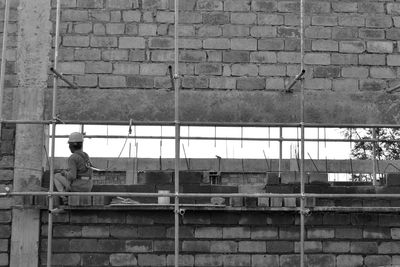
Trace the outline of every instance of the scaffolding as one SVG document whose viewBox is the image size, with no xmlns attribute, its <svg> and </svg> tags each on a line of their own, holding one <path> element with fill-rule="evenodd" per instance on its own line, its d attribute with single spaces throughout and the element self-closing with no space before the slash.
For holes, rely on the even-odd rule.
<svg viewBox="0 0 400 267">
<path fill-rule="evenodd" d="M 175 237 L 174 266 L 179 267 L 179 220 L 182 210 L 179 202 L 180 198 L 215 197 L 257 197 L 278 198 L 287 197 L 300 199 L 300 208 L 290 209 L 299 212 L 300 218 L 300 266 L 304 267 L 305 261 L 305 250 L 304 246 L 305 238 L 305 216 L 311 211 L 305 207 L 305 199 L 322 197 L 327 198 L 340 198 L 344 196 L 354 198 L 399 198 L 400 196 L 393 194 L 317 194 L 305 193 L 305 141 L 320 141 L 320 139 L 305 139 L 305 127 L 329 127 L 376 128 L 380 127 L 389 128 L 400 128 L 398 125 L 362 124 L 326 124 L 306 123 L 304 117 L 304 106 L 305 102 L 303 76 L 305 72 L 304 65 L 304 0 L 300 0 L 301 71 L 290 84 L 286 90 L 290 91 L 298 80 L 301 84 L 301 97 L 300 110 L 301 118 L 299 123 L 253 123 L 181 122 L 179 116 L 180 101 L 179 97 L 181 78 L 179 72 L 179 28 L 179 0 L 174 0 L 175 8 L 174 73 L 171 78 L 174 90 L 175 102 L 175 116 L 174 121 L 158 121 L 136 122 L 132 120 L 128 122 L 120 121 L 61 121 L 56 113 L 57 105 L 57 81 L 63 76 L 57 71 L 58 63 L 60 28 L 61 0 L 56 1 L 56 29 L 54 41 L 55 48 L 54 55 L 54 64 L 51 70 L 54 74 L 53 83 L 52 114 L 52 120 L 48 121 L 10 120 L 3 120 L 2 113 L 8 29 L 8 22 L 10 7 L 9 0 L 5 0 L 5 8 L 2 56 L 0 75 L 0 123 L 31 124 L 37 124 L 52 125 L 50 161 L 50 186 L 48 192 L 13 192 L 6 188 L 6 192 L 0 193 L 0 197 L 29 196 L 45 196 L 49 197 L 48 211 L 47 267 L 51 267 L 52 257 L 52 244 L 54 197 L 61 196 L 105 196 L 138 197 L 174 197 L 174 217 Z M 175 163 L 174 169 L 175 193 L 140 193 L 118 192 L 54 192 L 54 169 L 56 126 L 61 123 L 70 124 L 123 125 L 142 125 L 175 126 L 175 134 L 173 138 L 175 142 Z M 279 141 L 279 172 L 281 172 L 282 148 L 282 140 L 301 141 L 300 170 L 300 193 L 289 194 L 261 193 L 235 193 L 225 194 L 183 193 L 179 192 L 179 175 L 180 145 L 181 139 L 197 139 L 193 137 L 181 137 L 180 131 L 182 126 L 214 126 L 265 127 L 279 127 L 280 131 L 279 138 L 232 138 L 232 140 L 260 140 Z M 300 138 L 282 138 L 282 127 L 300 127 L 301 133 Z M 400 208 L 392 207 L 377 207 L 371 208 L 364 207 L 356 209 L 364 211 L 372 210 L 399 211 Z M 336 207 L 317 207 L 316 210 L 327 211 L 343 210 L 346 208 Z M 363 139 L 363 141 L 375 144 L 384 140 L 376 138 L 375 129 L 373 139 Z M 376 171 L 375 160 L 373 160 L 373 185 L 376 185 Z M 160 136 L 146 136 L 146 138 L 160 138 Z M 343 141 L 343 139 L 331 139 L 328 141 Z M 117 136 L 114 138 L 127 138 L 124 136 Z M 358 141 L 350 138 L 346 141 Z M 218 137 L 207 139 L 218 140 Z M 277 210 L 285 210 L 283 207 Z M 142 136 L 135 136 L 136 139 Z M 100 136 L 91 136 L 95 138 Z"/>
</svg>

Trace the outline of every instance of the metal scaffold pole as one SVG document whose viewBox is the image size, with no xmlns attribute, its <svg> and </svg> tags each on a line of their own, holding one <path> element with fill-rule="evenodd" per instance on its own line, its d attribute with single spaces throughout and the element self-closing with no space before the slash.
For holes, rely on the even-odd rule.
<svg viewBox="0 0 400 267">
<path fill-rule="evenodd" d="M 305 266 L 305 250 L 304 246 L 305 238 L 305 224 L 304 220 L 305 212 L 305 200 L 306 202 L 305 193 L 305 170 L 304 165 L 305 159 L 304 161 L 305 153 L 305 124 L 304 126 L 305 120 L 305 115 L 304 104 L 305 100 L 304 91 L 304 81 L 302 78 L 301 83 L 301 121 L 300 125 L 301 129 L 301 157 L 300 170 L 301 174 L 300 179 L 300 192 L 302 196 L 300 199 L 300 228 L 301 226 L 300 233 L 300 266 L 303 267 Z M 305 73 L 304 60 L 304 0 L 300 0 L 300 35 L 301 41 L 300 39 L 301 55 L 301 73 Z"/>
<path fill-rule="evenodd" d="M 5 3 L 4 20 L 3 35 L 2 50 L 1 57 L 0 78 L 0 123 L 1 123 L 3 116 L 2 109 L 3 111 L 3 98 L 4 92 L 5 78 L 6 58 L 7 47 L 8 37 L 8 25 L 10 9 L 10 5 L 9 4 L 10 0 L 6 0 Z M 0 137 L 1 135 L 1 128 L 0 130 Z"/>
<path fill-rule="evenodd" d="M 54 169 L 55 147 L 55 138 L 57 118 L 56 107 L 57 109 L 57 78 L 58 77 L 54 76 L 53 81 L 53 88 L 52 111 L 52 130 L 51 145 L 50 168 L 50 177 L 49 192 L 52 193 L 54 189 Z M 51 267 L 52 255 L 52 247 L 53 217 L 52 213 L 54 202 L 53 195 L 49 196 L 48 228 L 47 251 L 47 267 Z M 56 28 L 54 42 L 54 48 L 55 46 L 53 69 L 57 70 L 58 59 L 59 47 L 58 49 L 59 43 L 60 17 L 61 7 L 61 0 L 57 0 L 56 15 Z"/>
<path fill-rule="evenodd" d="M 178 28 L 179 22 L 179 0 L 174 0 L 175 25 L 174 26 L 175 33 L 174 34 L 174 77 L 175 103 L 175 167 L 175 174 L 174 178 L 175 182 L 174 220 L 175 224 L 174 233 L 175 236 L 174 241 L 175 246 L 174 261 L 174 266 L 177 267 L 179 266 L 179 175 L 180 165 L 179 167 L 180 159 L 180 132 L 179 109 L 179 91 L 180 87 L 179 70 L 179 32 Z"/>
</svg>

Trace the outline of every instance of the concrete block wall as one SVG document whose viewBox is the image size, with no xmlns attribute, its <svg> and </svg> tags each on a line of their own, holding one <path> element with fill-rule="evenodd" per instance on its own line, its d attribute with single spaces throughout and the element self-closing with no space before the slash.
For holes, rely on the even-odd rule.
<svg viewBox="0 0 400 267">
<path fill-rule="evenodd" d="M 173 211 L 72 211 L 55 218 L 53 249 L 54 266 L 173 266 L 174 252 L 174 222 Z M 181 219 L 180 238 L 181 266 L 259 266 L 288 267 L 299 266 L 299 218 L 297 213 L 291 212 L 245 212 L 203 211 L 187 211 Z M 312 213 L 306 220 L 306 241 L 305 245 L 307 266 L 335 267 L 352 266 L 374 267 L 400 264 L 399 243 L 400 230 L 399 225 L 400 215 L 381 213 Z M 45 265 L 47 214 L 43 211 L 42 218 L 41 255 L 41 266 Z"/>
<path fill-rule="evenodd" d="M 182 85 L 185 89 L 233 90 L 280 90 L 299 72 L 300 54 L 299 1 L 229 0 L 180 0 L 179 30 L 180 40 L 180 71 L 183 76 Z M 174 12 L 172 0 L 69 0 L 63 2 L 61 32 L 61 71 L 82 88 L 101 88 L 167 89 L 171 87 L 168 75 L 168 66 L 172 64 L 174 55 Z M 341 92 L 378 91 L 396 82 L 399 72 L 400 4 L 394 0 L 382 1 L 330 1 L 310 0 L 305 5 L 305 51 L 306 77 L 305 88 L 312 90 L 332 90 Z"/>
<path fill-rule="evenodd" d="M 12 188 L 14 173 L 14 156 L 15 134 L 15 124 L 2 124 L 1 127 L 0 158 L 0 189 L 2 193 L 5 186 Z M 9 257 L 11 240 L 11 224 L 12 220 L 11 203 L 9 198 L 0 198 L 0 266 L 9 266 Z"/>
</svg>

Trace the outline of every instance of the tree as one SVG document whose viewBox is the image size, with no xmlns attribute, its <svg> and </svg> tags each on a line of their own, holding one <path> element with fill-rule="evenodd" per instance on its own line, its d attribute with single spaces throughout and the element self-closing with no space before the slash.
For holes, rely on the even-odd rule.
<svg viewBox="0 0 400 267">
<path fill-rule="evenodd" d="M 396 160 L 400 159 L 400 129 L 390 128 L 375 128 L 375 138 L 384 141 L 375 143 L 375 160 Z M 374 143 L 369 141 L 362 141 L 364 140 L 373 139 L 373 129 L 370 128 L 366 129 L 356 129 L 352 128 L 344 131 L 344 137 L 351 139 L 358 139 L 361 141 L 356 141 L 353 146 L 351 150 L 351 155 L 350 155 L 352 159 L 369 160 L 373 160 L 374 150 Z M 352 177 L 353 181 L 371 181 L 372 177 L 371 174 L 353 174 Z"/>
</svg>

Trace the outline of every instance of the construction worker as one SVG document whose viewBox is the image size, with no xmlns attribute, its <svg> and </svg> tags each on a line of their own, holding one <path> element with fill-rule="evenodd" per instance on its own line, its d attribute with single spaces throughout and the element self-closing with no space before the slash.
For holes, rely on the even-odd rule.
<svg viewBox="0 0 400 267">
<path fill-rule="evenodd" d="M 82 148 L 83 144 L 83 135 L 78 132 L 74 132 L 69 135 L 68 143 L 70 150 L 72 154 L 68 159 L 68 169 L 64 170 L 54 175 L 54 184 L 58 192 L 90 192 L 93 186 L 92 177 L 92 165 L 89 157 L 87 153 L 83 152 Z M 61 199 L 63 204 L 67 204 L 67 197 L 63 196 Z"/>
</svg>

